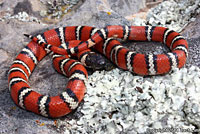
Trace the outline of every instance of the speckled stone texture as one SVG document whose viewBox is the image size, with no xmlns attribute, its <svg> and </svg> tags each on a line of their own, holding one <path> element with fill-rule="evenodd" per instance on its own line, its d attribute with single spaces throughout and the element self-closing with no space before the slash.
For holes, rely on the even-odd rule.
<svg viewBox="0 0 200 134">
<path fill-rule="evenodd" d="M 200 32 L 199 34 L 200 30 L 200 15 L 198 15 L 195 21 L 189 24 L 187 27 L 182 33 L 185 37 L 187 37 L 189 44 L 190 47 L 189 48 L 190 58 L 188 60 L 188 64 L 186 65 L 195 65 L 199 67 L 200 67 Z"/>
<path fill-rule="evenodd" d="M 131 21 L 126 19 L 125 16 L 136 13 L 139 9 L 145 7 L 144 2 L 133 0 L 127 0 L 122 3 L 118 0 L 114 2 L 111 0 L 80 0 L 77 7 L 58 21 L 47 23 L 40 15 L 40 11 L 46 8 L 42 1 L 34 0 L 0 0 L 0 84 L 0 134 L 36 134 L 40 133 L 45 134 L 51 133 L 60 134 L 60 133 L 67 134 L 74 132 L 109 133 L 126 133 L 141 132 L 139 125 L 143 125 L 146 129 L 145 122 L 149 123 L 148 116 L 144 116 L 141 109 L 145 106 L 142 102 L 142 98 L 130 98 L 133 102 L 131 106 L 135 105 L 134 101 L 139 101 L 139 104 L 135 112 L 130 113 L 130 117 L 134 116 L 135 124 L 131 124 L 135 129 L 131 131 L 126 130 L 129 126 L 119 119 L 125 116 L 117 110 L 114 110 L 110 113 L 106 114 L 110 116 L 99 118 L 100 122 L 96 122 L 98 118 L 98 114 L 106 113 L 106 107 L 111 105 L 104 101 L 98 104 L 98 98 L 104 97 L 109 97 L 107 93 L 104 96 L 100 93 L 90 98 L 91 93 L 94 85 L 88 85 L 90 90 L 86 96 L 85 103 L 83 102 L 75 112 L 59 119 L 48 119 L 21 109 L 15 105 L 10 96 L 8 89 L 7 73 L 10 65 L 20 51 L 30 40 L 23 36 L 24 33 L 34 34 L 42 32 L 49 29 L 61 26 L 82 25 L 86 25 L 99 27 L 103 27 L 107 25 L 126 25 L 135 24 Z M 51 57 L 47 56 L 36 68 L 30 79 L 30 85 L 37 91 L 44 94 L 56 95 L 64 89 L 67 81 L 66 77 L 60 75 L 53 69 L 52 64 Z M 182 33 L 188 39 L 189 45 L 189 59 L 186 66 L 189 70 L 192 65 L 200 67 L 200 45 L 200 16 L 197 16 L 197 19 L 186 27 Z M 98 86 L 102 87 L 106 86 L 105 89 L 110 88 L 109 81 L 111 79 L 116 80 L 115 76 L 123 78 L 121 83 L 118 82 L 119 87 L 115 88 L 123 89 L 126 87 L 131 88 L 131 85 L 122 86 L 130 82 L 131 78 L 135 80 L 131 84 L 137 83 L 138 85 L 143 84 L 143 79 L 118 69 L 111 72 L 95 72 L 94 77 L 90 76 L 90 81 L 88 84 L 94 84 L 95 78 L 97 76 L 105 75 L 105 77 L 98 77 L 96 80 L 103 79 Z M 195 120 L 192 115 L 196 114 L 199 118 L 199 105 L 190 100 L 186 101 L 190 102 L 185 105 L 185 111 L 180 111 L 187 116 L 186 117 L 187 121 L 184 120 L 188 125 L 196 128 L 200 127 L 198 118 Z M 154 46 L 153 43 L 148 43 L 153 46 L 148 50 L 148 44 L 140 42 L 141 45 L 135 45 L 129 47 L 142 52 L 152 51 L 157 48 L 157 53 L 165 51 L 160 44 Z M 177 123 L 173 116 L 163 116 L 161 123 L 157 120 L 156 112 L 150 111 L 155 123 L 150 124 L 149 127 L 162 126 L 162 123 L 175 124 L 171 121 Z M 89 118 L 88 113 L 83 113 L 92 107 L 86 108 L 90 105 L 96 101 L 98 106 L 96 112 L 94 107 L 90 113 L 95 113 L 93 119 Z M 142 95 L 140 87 L 136 87 L 134 90 L 135 94 L 142 97 L 150 97 L 148 96 Z M 123 108 L 123 96 L 115 99 L 121 104 L 116 102 L 115 109 L 117 105 Z M 178 106 L 182 108 L 183 103 L 178 97 L 173 100 Z M 112 117 L 114 121 L 108 124 L 108 128 L 100 124 L 110 120 Z M 89 124 L 82 125 L 85 121 L 85 117 L 88 118 Z M 184 73 L 188 71 L 182 70 L 176 74 Z M 163 100 L 162 96 L 154 99 Z M 191 107 L 195 107 L 193 111 L 189 111 Z M 157 81 L 155 77 L 150 82 Z M 181 119 L 180 115 L 176 115 L 178 119 Z M 192 78 L 195 76 L 187 75 L 187 76 Z M 147 82 L 146 81 L 145 85 L 152 84 Z M 199 93 L 199 90 L 194 92 L 195 94 Z M 167 80 L 172 77 L 166 76 Z M 141 50 L 145 44 L 145 49 Z M 93 125 L 93 121 L 98 124 Z M 172 74 L 175 78 L 173 79 L 179 79 Z M 124 89 L 121 93 L 125 93 Z M 91 99 L 97 98 L 95 101 Z M 113 89 L 118 94 L 119 92 Z M 135 89 L 140 90 L 137 92 Z M 105 85 L 101 83 L 107 83 Z M 109 118 L 109 120 L 104 119 Z"/>
<path fill-rule="evenodd" d="M 145 7 L 145 0 L 140 0 L 140 2 L 139 2 L 136 0 L 108 0 L 108 2 L 110 6 L 111 9 L 121 15 L 126 16 L 139 11 L 141 9 Z"/>
</svg>

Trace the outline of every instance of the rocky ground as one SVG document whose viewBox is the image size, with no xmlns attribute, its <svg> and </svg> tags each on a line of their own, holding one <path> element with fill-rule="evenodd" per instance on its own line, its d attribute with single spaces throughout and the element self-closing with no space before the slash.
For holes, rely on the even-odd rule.
<svg viewBox="0 0 200 134">
<path fill-rule="evenodd" d="M 185 133 L 191 133 L 195 129 L 200 131 L 200 82 L 200 68 L 200 17 L 199 13 L 200 1 L 196 0 L 165 1 L 160 0 L 156 1 L 150 0 L 147 1 L 127 0 L 65 0 L 55 2 L 51 1 L 47 4 L 47 0 L 0 0 L 0 97 L 0 134 L 14 134 L 61 133 L 65 134 L 72 133 L 114 133 L 143 133 L 161 129 L 162 128 L 177 128 L 176 131 L 185 131 Z M 12 62 L 20 51 L 30 40 L 23 36 L 24 33 L 34 34 L 42 32 L 48 29 L 55 28 L 60 26 L 83 25 L 95 26 L 100 28 L 109 25 L 148 25 L 165 26 L 176 30 L 182 33 L 188 41 L 189 45 L 189 55 L 187 63 L 183 69 L 177 70 L 173 73 L 163 76 L 156 76 L 144 78 L 140 76 L 134 76 L 130 73 L 117 69 L 110 71 L 97 71 L 89 76 L 89 80 L 87 85 L 88 89 L 83 102 L 74 113 L 58 119 L 48 119 L 21 109 L 15 105 L 10 96 L 8 89 L 7 73 Z M 30 85 L 39 92 L 45 94 L 56 95 L 64 89 L 66 84 L 67 78 L 56 73 L 52 66 L 50 56 L 47 56 L 36 68 L 30 79 Z M 129 44 L 129 47 L 140 52 L 152 52 L 156 49 L 156 53 L 162 53 L 164 50 L 161 44 L 153 45 L 153 43 L 147 43 L 142 42 L 140 46 L 135 43 Z M 151 87 L 151 91 L 147 90 Z M 143 89 L 143 93 L 139 92 Z M 150 97 L 149 94 L 155 98 Z"/>
</svg>

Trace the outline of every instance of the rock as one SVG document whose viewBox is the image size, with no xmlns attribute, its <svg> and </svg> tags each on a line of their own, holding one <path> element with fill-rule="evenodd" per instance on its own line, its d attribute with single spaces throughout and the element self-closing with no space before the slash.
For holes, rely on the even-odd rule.
<svg viewBox="0 0 200 134">
<path fill-rule="evenodd" d="M 92 0 L 88 0 L 84 2 L 78 10 L 77 8 L 77 12 L 74 13 L 73 16 L 69 17 L 72 19 L 64 18 L 63 21 L 58 23 L 58 25 L 64 26 L 66 21 L 68 22 L 68 25 L 87 25 L 99 27 L 103 27 L 107 25 L 115 25 L 124 24 L 129 25 L 129 22 L 121 15 L 115 12 L 114 12 L 109 8 L 107 6 L 103 0 L 95 0 L 97 1 Z M 78 21 L 77 22 L 77 17 L 80 20 Z"/>
<path fill-rule="evenodd" d="M 6 51 L 0 49 L 0 55 L 1 53 L 0 58 L 0 64 L 4 64 L 2 63 L 8 59 L 8 53 L 7 55 Z"/>
<path fill-rule="evenodd" d="M 14 11 L 13 9 L 14 14 L 18 14 L 20 12 L 26 12 L 27 14 L 31 14 L 32 12 L 32 7 L 31 3 L 27 0 L 24 0 L 24 1 L 17 3 L 17 4 L 14 9 Z"/>
<path fill-rule="evenodd" d="M 181 32 L 189 22 L 194 21 L 193 15 L 197 15 L 199 14 L 200 0 L 196 0 L 184 1 L 186 0 L 179 1 L 175 1 L 171 0 L 169 1 L 164 1 L 154 8 L 153 8 L 148 11 L 146 16 L 147 16 L 145 21 L 147 25 L 158 26 L 162 26 L 167 27 L 176 31 Z"/>
<path fill-rule="evenodd" d="M 195 21 L 195 22 L 190 23 L 185 30 L 183 30 L 182 34 L 188 39 L 189 45 L 189 54 L 190 52 L 189 57 L 187 62 L 189 63 L 186 65 L 195 65 L 199 67 L 200 67 L 200 45 L 199 47 L 200 42 L 200 38 L 199 34 L 200 28 L 200 15 L 198 15 Z"/>
<path fill-rule="evenodd" d="M 181 33 L 188 39 L 189 45 L 189 59 L 185 69 L 175 70 L 174 73 L 161 76 L 145 77 L 135 76 L 129 72 L 120 70 L 118 68 L 111 71 L 96 71 L 90 76 L 87 85 L 87 92 L 85 95 L 84 101 L 74 113 L 58 119 L 48 119 L 21 109 L 14 104 L 11 98 L 8 90 L 7 75 L 9 67 L 16 56 L 20 51 L 30 40 L 23 36 L 24 33 L 33 34 L 39 33 L 49 29 L 61 26 L 82 25 L 87 25 L 99 27 L 103 27 L 107 25 L 135 25 L 146 24 L 141 17 L 134 21 L 126 19 L 125 16 L 129 16 L 144 7 L 144 1 L 129 0 L 125 1 L 101 0 L 90 0 L 80 1 L 77 8 L 69 8 L 73 10 L 56 21 L 52 20 L 50 25 L 44 21 L 44 17 L 39 16 L 40 11 L 47 11 L 49 8 L 44 9 L 46 0 L 42 0 L 38 2 L 27 0 L 0 0 L 0 66 L 0 125 L 0 133 L 7 133 L 11 134 L 18 133 L 53 133 L 57 134 L 62 133 L 132 133 L 143 133 L 153 128 L 171 127 L 192 128 L 199 127 L 199 100 L 200 92 L 199 81 L 200 75 L 199 46 L 200 42 L 199 38 L 199 16 Z M 67 81 L 66 77 L 60 75 L 53 69 L 50 56 L 47 56 L 36 68 L 30 79 L 30 83 L 33 89 L 43 94 L 57 95 L 64 89 Z M 155 54 L 165 52 L 168 50 L 161 50 L 162 46 L 151 44 L 156 47 L 151 49 L 148 43 L 140 42 L 131 47 L 136 51 L 147 53 L 150 51 L 156 50 Z M 172 19 L 170 26 L 175 27 L 183 27 L 177 23 L 177 12 L 171 13 L 178 10 L 173 7 L 169 9 L 170 15 L 169 19 Z M 160 23 L 166 25 L 166 14 L 162 12 L 159 5 L 153 15 L 157 14 L 158 19 L 161 19 Z M 190 5 L 185 1 L 188 8 L 186 12 L 189 17 L 192 10 L 195 6 L 192 0 Z M 159 23 L 154 16 L 150 21 L 155 24 Z M 72 4 L 76 4 L 77 0 L 64 1 Z M 159 14 L 163 15 L 164 20 L 158 15 Z M 172 1 L 169 5 L 174 4 Z"/>
<path fill-rule="evenodd" d="M 119 14 L 123 16 L 131 15 L 132 14 L 137 12 L 141 9 L 145 7 L 146 7 L 145 2 L 145 0 L 140 0 L 140 2 L 139 2 L 136 0 L 124 0 L 126 1 L 118 0 L 106 0 L 110 9 Z"/>
</svg>

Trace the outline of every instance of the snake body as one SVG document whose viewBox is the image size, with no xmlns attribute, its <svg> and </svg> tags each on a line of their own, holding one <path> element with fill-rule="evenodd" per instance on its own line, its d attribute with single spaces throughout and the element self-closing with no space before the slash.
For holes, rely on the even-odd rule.
<svg viewBox="0 0 200 134">
<path fill-rule="evenodd" d="M 92 47 L 96 50 L 103 54 L 110 60 L 120 68 L 124 69 L 139 75 L 151 75 L 166 74 L 175 68 L 179 68 L 183 67 L 188 56 L 188 45 L 186 39 L 178 33 L 172 30 L 163 27 L 141 26 L 115 26 L 110 26 L 100 29 L 88 26 L 68 26 L 49 30 L 32 38 L 32 41 L 27 44 L 17 56 L 10 68 L 8 78 L 9 88 L 13 101 L 22 108 L 40 115 L 47 117 L 54 118 L 63 116 L 69 113 L 76 108 L 83 99 L 86 88 L 85 84 L 88 77 L 87 71 L 83 64 L 86 64 L 87 55 L 90 50 L 88 48 Z M 67 76 L 69 80 L 66 87 L 66 90 L 57 96 L 42 95 L 32 89 L 28 82 L 29 77 L 38 63 L 48 54 L 49 50 L 54 52 L 53 59 L 54 68 L 60 73 Z M 155 55 L 150 53 L 146 55 L 132 51 L 121 45 L 121 43 L 115 38 L 119 38 L 125 41 L 127 40 L 138 41 L 153 41 L 160 42 L 166 45 L 171 51 L 167 53 Z M 71 58 L 72 55 L 76 55 L 81 62 L 78 61 Z"/>
</svg>

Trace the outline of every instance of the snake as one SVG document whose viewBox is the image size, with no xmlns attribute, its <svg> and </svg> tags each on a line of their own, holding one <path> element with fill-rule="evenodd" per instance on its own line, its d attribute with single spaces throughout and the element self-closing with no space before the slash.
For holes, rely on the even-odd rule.
<svg viewBox="0 0 200 134">
<path fill-rule="evenodd" d="M 182 68 L 186 62 L 188 55 L 188 44 L 185 38 L 175 31 L 164 27 L 152 26 L 138 26 L 116 25 L 110 25 L 103 28 L 99 28 L 88 26 L 73 26 L 59 27 L 54 29 L 48 30 L 43 33 L 35 35 L 36 36 L 27 35 L 31 40 L 20 52 L 15 59 L 9 69 L 8 76 L 8 84 L 11 97 L 16 105 L 28 111 L 50 118 L 56 118 L 64 116 L 75 110 L 83 99 L 86 91 L 86 83 L 88 79 L 88 73 L 86 68 L 87 62 L 91 62 L 89 56 L 93 55 L 92 49 L 103 55 L 118 67 L 120 68 L 141 76 L 166 74 L 173 71 L 176 68 Z M 53 65 L 56 71 L 68 77 L 68 82 L 64 91 L 56 96 L 43 95 L 31 88 L 28 79 L 38 63 L 50 53 L 52 53 Z M 149 41 L 160 42 L 169 48 L 169 52 L 158 54 L 149 53 L 147 54 L 138 53 L 127 48 L 120 43 L 124 41 Z M 97 55 L 94 62 L 101 60 Z M 72 57 L 78 57 L 76 59 Z"/>
</svg>

